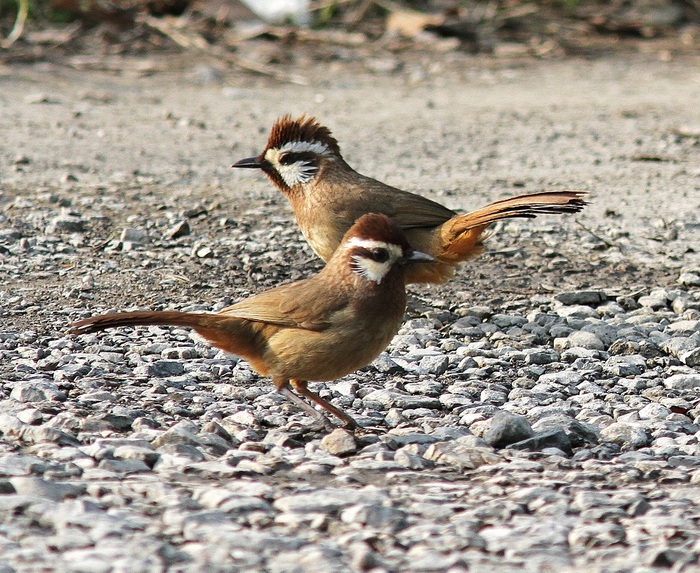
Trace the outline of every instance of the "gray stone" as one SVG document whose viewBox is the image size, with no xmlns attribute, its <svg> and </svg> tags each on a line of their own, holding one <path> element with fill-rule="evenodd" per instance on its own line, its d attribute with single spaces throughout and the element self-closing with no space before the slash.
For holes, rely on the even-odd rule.
<svg viewBox="0 0 700 573">
<path fill-rule="evenodd" d="M 697 349 L 700 348 L 700 343 L 690 337 L 682 336 L 675 336 L 661 342 L 660 342 L 659 347 L 665 352 L 678 358 L 685 354 Z"/>
<path fill-rule="evenodd" d="M 189 235 L 191 230 L 188 221 L 182 220 L 176 223 L 169 228 L 165 233 L 165 237 L 171 239 L 176 239 L 185 236 Z"/>
<path fill-rule="evenodd" d="M 81 233 L 85 231 L 85 224 L 79 214 L 65 212 L 57 216 L 50 221 L 46 229 L 47 234 L 74 233 Z"/>
<path fill-rule="evenodd" d="M 17 413 L 17 418 L 22 422 L 29 425 L 38 424 L 43 421 L 43 417 L 42 412 L 35 408 L 27 408 Z"/>
<path fill-rule="evenodd" d="M 489 322 L 497 326 L 501 329 L 507 329 L 514 326 L 521 326 L 527 323 L 528 321 L 525 317 L 507 314 L 495 314 L 489 318 Z"/>
<path fill-rule="evenodd" d="M 607 300 L 607 296 L 605 292 L 601 290 L 579 290 L 575 291 L 570 291 L 557 294 L 553 297 L 555 300 L 564 305 L 582 305 L 595 306 Z"/>
<path fill-rule="evenodd" d="M 341 520 L 346 523 L 352 523 L 393 533 L 405 528 L 407 523 L 407 514 L 403 511 L 396 508 L 374 504 L 359 504 L 346 508 L 340 515 Z"/>
<path fill-rule="evenodd" d="M 616 545 L 624 541 L 626 536 L 624 527 L 616 523 L 598 523 L 588 524 L 584 523 L 577 526 L 572 529 L 568 536 L 568 542 L 573 547 L 581 547 L 589 551 L 594 548 L 606 547 Z"/>
<path fill-rule="evenodd" d="M 461 470 L 471 470 L 486 464 L 493 464 L 501 462 L 501 458 L 490 449 L 469 447 L 455 442 L 439 442 L 429 446 L 424 455 L 424 458 L 437 464 L 455 466 Z"/>
<path fill-rule="evenodd" d="M 408 451 L 404 448 L 396 451 L 394 457 L 394 461 L 404 467 L 411 470 L 423 470 L 432 468 L 434 465 L 431 461 L 427 460 L 422 456 Z"/>
<path fill-rule="evenodd" d="M 203 441 L 189 430 L 182 427 L 174 426 L 174 427 L 162 433 L 152 441 L 152 445 L 157 448 L 168 445 L 177 445 L 200 446 L 204 445 Z"/>
<path fill-rule="evenodd" d="M 337 428 L 322 438 L 321 443 L 321 448 L 333 455 L 344 456 L 357 452 L 357 444 L 354 435 L 350 432 L 342 428 Z"/>
<path fill-rule="evenodd" d="M 656 310 L 665 308 L 670 301 L 670 299 L 668 291 L 664 289 L 653 289 L 649 295 L 639 297 L 638 302 L 642 307 L 648 307 Z"/>
<path fill-rule="evenodd" d="M 597 444 L 601 435 L 598 430 L 594 425 L 580 421 L 568 416 L 558 415 L 541 418 L 532 427 L 535 432 L 539 434 L 552 431 L 561 430 L 565 432 L 572 447 L 577 447 Z"/>
<path fill-rule="evenodd" d="M 696 287 L 700 286 L 700 273 L 690 272 L 682 272 L 677 279 L 679 284 L 690 287 Z"/>
<path fill-rule="evenodd" d="M 435 356 L 426 356 L 421 359 L 419 363 L 419 367 L 421 371 L 427 374 L 440 375 L 444 374 L 446 372 L 449 365 L 449 359 L 443 355 L 437 355 Z"/>
<path fill-rule="evenodd" d="M 663 332 L 676 336 L 689 337 L 696 333 L 700 332 L 700 320 L 681 320 L 672 323 L 665 328 Z"/>
<path fill-rule="evenodd" d="M 548 349 L 533 349 L 525 351 L 525 364 L 549 364 L 559 360 L 559 355 L 556 351 Z"/>
<path fill-rule="evenodd" d="M 498 410 L 491 420 L 491 424 L 482 437 L 486 443 L 495 448 L 502 448 L 514 443 L 524 440 L 533 436 L 533 430 L 527 418 L 504 410 Z"/>
<path fill-rule="evenodd" d="M 567 339 L 570 345 L 569 348 L 574 347 L 580 347 L 593 350 L 604 350 L 605 346 L 601 339 L 595 333 L 584 331 L 573 331 Z"/>
<path fill-rule="evenodd" d="M 27 403 L 49 401 L 65 401 L 66 395 L 58 387 L 54 382 L 38 379 L 24 381 L 18 382 L 11 392 L 10 397 L 21 402 Z"/>
<path fill-rule="evenodd" d="M 700 348 L 696 348 L 683 353 L 678 356 L 680 361 L 690 367 L 700 367 Z"/>
<path fill-rule="evenodd" d="M 151 470 L 151 466 L 147 465 L 144 461 L 136 459 L 121 460 L 109 459 L 105 459 L 99 462 L 98 468 L 113 472 L 123 474 L 129 474 L 147 472 Z"/>
<path fill-rule="evenodd" d="M 643 408 L 638 412 L 640 419 L 665 419 L 671 414 L 671 410 L 662 405 L 658 403 L 650 403 Z"/>
<path fill-rule="evenodd" d="M 142 244 L 146 243 L 149 240 L 147 231 L 137 228 L 127 227 L 122 230 L 119 240 L 123 243 Z"/>
<path fill-rule="evenodd" d="M 36 477 L 26 477 L 12 477 L 9 480 L 17 494 L 27 496 L 32 496 L 44 498 L 54 501 L 60 501 L 69 497 L 77 497 L 83 494 L 85 490 L 85 485 L 79 484 L 74 485 L 72 484 L 49 481 Z"/>
<path fill-rule="evenodd" d="M 272 573 L 343 573 L 348 571 L 343 555 L 338 548 L 332 546 L 326 542 L 317 542 L 293 551 L 273 554 L 268 563 L 267 572 Z"/>
<path fill-rule="evenodd" d="M 279 511 L 286 512 L 299 512 L 303 513 L 316 512 L 329 513 L 354 504 L 363 503 L 381 503 L 385 500 L 385 496 L 379 492 L 365 491 L 343 488 L 316 489 L 311 493 L 302 493 L 282 496 L 273 501 L 273 507 Z"/>
<path fill-rule="evenodd" d="M 646 370 L 646 359 L 640 355 L 624 355 L 622 356 L 611 356 L 604 364 L 604 369 L 611 374 L 624 377 L 638 375 L 642 373 Z"/>
<path fill-rule="evenodd" d="M 514 443 L 509 444 L 507 447 L 509 449 L 535 451 L 541 451 L 552 448 L 562 452 L 566 455 L 572 455 L 571 443 L 566 433 L 560 429 L 557 429 L 535 435 L 530 438 Z"/>
<path fill-rule="evenodd" d="M 440 401 L 436 398 L 412 395 L 397 391 L 382 389 L 371 392 L 363 397 L 363 401 L 374 402 L 378 402 L 387 409 L 394 407 L 402 409 L 407 409 L 426 408 L 435 409 L 440 408 Z"/>
<path fill-rule="evenodd" d="M 182 362 L 170 360 L 157 360 L 157 361 L 141 365 L 134 369 L 134 375 L 141 377 L 160 377 L 179 376 L 185 373 L 185 368 Z"/>
<path fill-rule="evenodd" d="M 665 379 L 663 383 L 666 388 L 678 390 L 686 390 L 700 387 L 700 373 L 681 373 L 679 374 L 675 374 Z"/>
<path fill-rule="evenodd" d="M 640 426 L 619 422 L 614 422 L 601 430 L 600 435 L 602 441 L 615 443 L 623 447 L 627 447 L 635 449 L 644 447 L 649 444 L 649 438 L 645 430 Z"/>
</svg>

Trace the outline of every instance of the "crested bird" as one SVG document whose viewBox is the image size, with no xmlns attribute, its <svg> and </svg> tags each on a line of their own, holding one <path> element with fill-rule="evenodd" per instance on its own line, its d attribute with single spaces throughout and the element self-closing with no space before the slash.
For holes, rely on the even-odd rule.
<svg viewBox="0 0 700 573">
<path fill-rule="evenodd" d="M 318 256 L 327 263 L 340 244 L 343 236 L 357 218 L 368 212 L 382 213 L 394 219 L 405 233 L 411 246 L 434 257 L 435 263 L 412 267 L 407 273 L 407 283 L 441 283 L 451 278 L 457 265 L 483 252 L 483 240 L 489 235 L 485 231 L 498 220 L 518 217 L 531 218 L 541 214 L 563 214 L 579 212 L 585 206 L 584 191 L 559 191 L 530 193 L 499 200 L 470 213 L 460 214 L 423 196 L 395 188 L 357 172 L 344 161 L 338 143 L 329 130 L 313 117 L 302 116 L 295 120 L 286 114 L 274 123 L 266 146 L 259 156 L 239 160 L 231 167 L 261 169 L 288 199 L 302 234 Z"/>
</svg>

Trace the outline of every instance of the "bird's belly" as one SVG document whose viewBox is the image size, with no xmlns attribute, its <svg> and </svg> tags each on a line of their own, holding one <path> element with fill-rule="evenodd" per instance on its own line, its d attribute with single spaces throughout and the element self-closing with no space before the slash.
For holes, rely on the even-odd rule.
<svg viewBox="0 0 700 573">
<path fill-rule="evenodd" d="M 372 362 L 389 343 L 397 331 L 401 321 L 385 321 L 380 327 L 347 329 L 333 328 L 320 332 L 313 332 L 296 329 L 286 329 L 270 340 L 270 350 L 274 355 L 271 374 L 289 379 L 312 381 L 330 381 L 352 372 Z"/>
</svg>

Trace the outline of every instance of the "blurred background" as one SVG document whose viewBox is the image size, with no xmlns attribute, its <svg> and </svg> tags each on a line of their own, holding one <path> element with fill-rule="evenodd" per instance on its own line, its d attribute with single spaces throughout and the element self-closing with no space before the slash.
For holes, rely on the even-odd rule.
<svg viewBox="0 0 700 573">
<path fill-rule="evenodd" d="M 99 66 L 100 59 L 110 55 L 149 56 L 167 55 L 156 67 L 175 66 L 182 60 L 172 55 L 208 57 L 218 71 L 242 70 L 299 82 L 293 71 L 320 62 L 357 62 L 375 71 L 390 72 L 401 68 L 404 56 L 424 51 L 434 54 L 485 54 L 498 58 L 559 58 L 570 55 L 597 57 L 619 50 L 657 54 L 662 59 L 698 52 L 700 33 L 700 0 L 430 0 L 423 2 L 404 0 L 0 0 L 0 63 L 33 62 L 43 60 L 60 60 L 78 67 Z"/>
</svg>

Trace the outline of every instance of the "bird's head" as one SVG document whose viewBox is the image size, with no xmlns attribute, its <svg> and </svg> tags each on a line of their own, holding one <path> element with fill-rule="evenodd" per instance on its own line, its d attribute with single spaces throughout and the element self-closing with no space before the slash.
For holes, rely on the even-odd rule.
<svg viewBox="0 0 700 573">
<path fill-rule="evenodd" d="M 370 213 L 360 217 L 347 232 L 340 246 L 329 263 L 330 267 L 334 260 L 349 261 L 351 270 L 364 279 L 380 285 L 390 274 L 397 275 L 402 274 L 405 267 L 411 264 L 425 262 L 436 262 L 433 257 L 425 253 L 412 249 L 405 235 L 398 225 L 390 218 L 381 214 Z"/>
<path fill-rule="evenodd" d="M 315 118 L 302 116 L 295 120 L 286 114 L 274 123 L 265 150 L 258 156 L 241 160 L 233 164 L 233 168 L 257 168 L 266 173 L 282 192 L 287 193 L 296 187 L 312 183 L 326 164 L 342 160 L 338 144 L 328 128 L 319 124 Z"/>
</svg>

